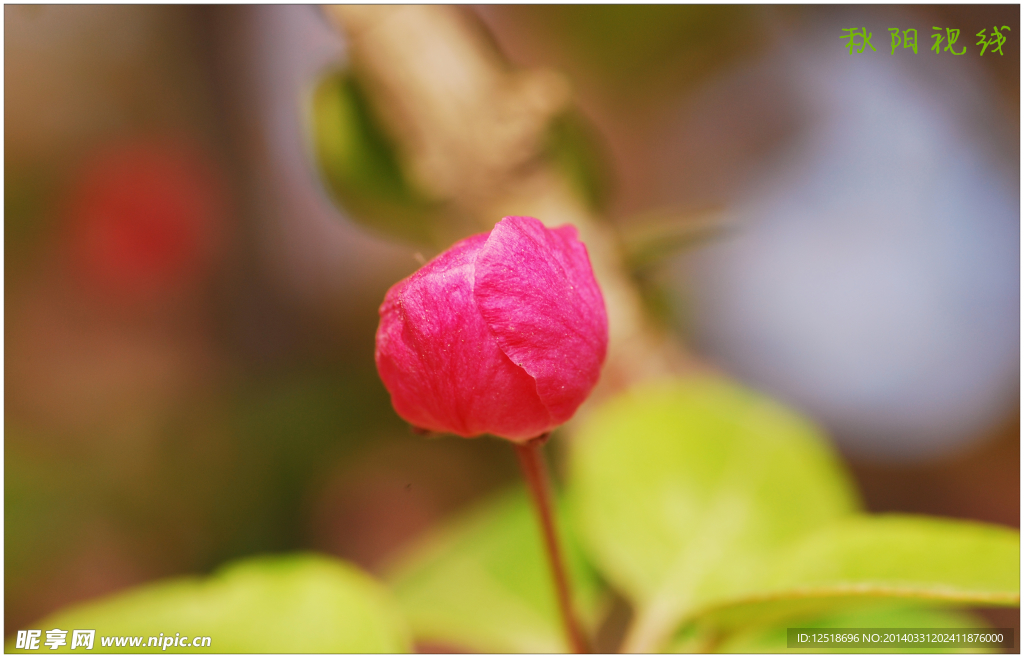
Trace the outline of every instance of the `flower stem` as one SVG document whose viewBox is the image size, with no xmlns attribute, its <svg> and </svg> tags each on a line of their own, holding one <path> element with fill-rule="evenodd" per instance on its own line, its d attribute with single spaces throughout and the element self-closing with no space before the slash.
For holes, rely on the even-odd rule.
<svg viewBox="0 0 1024 658">
<path fill-rule="evenodd" d="M 548 433 L 527 442 L 515 444 L 517 455 L 542 527 L 546 548 L 554 582 L 559 606 L 569 645 L 575 653 L 591 653 L 573 610 L 567 576 L 556 533 L 552 510 L 552 499 L 547 468 L 542 449 L 548 438 Z"/>
</svg>

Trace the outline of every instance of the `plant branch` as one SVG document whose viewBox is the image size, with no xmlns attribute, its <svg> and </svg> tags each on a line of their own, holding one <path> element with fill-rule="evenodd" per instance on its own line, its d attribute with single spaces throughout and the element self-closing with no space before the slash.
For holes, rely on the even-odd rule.
<svg viewBox="0 0 1024 658">
<path fill-rule="evenodd" d="M 591 400 L 600 400 L 638 381 L 706 367 L 647 320 L 640 297 L 626 268 L 615 232 L 590 209 L 566 176 L 543 155 L 548 120 L 571 105 L 571 89 L 566 78 L 550 70 L 514 70 L 494 48 L 483 27 L 467 10 L 449 6 L 370 6 L 342 5 L 325 7 L 326 16 L 344 31 L 352 68 L 366 88 L 372 106 L 396 144 L 407 175 L 425 195 L 445 205 L 446 227 L 436 227 L 434 233 L 444 237 L 439 247 L 472 233 L 488 230 L 504 215 L 532 215 L 551 226 L 573 223 L 584 242 L 607 307 L 609 322 L 608 358 Z"/>
</svg>

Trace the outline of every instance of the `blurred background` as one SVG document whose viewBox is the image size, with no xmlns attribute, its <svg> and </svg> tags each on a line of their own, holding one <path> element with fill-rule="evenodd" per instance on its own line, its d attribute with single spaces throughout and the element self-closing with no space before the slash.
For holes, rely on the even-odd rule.
<svg viewBox="0 0 1024 658">
<path fill-rule="evenodd" d="M 433 253 L 410 236 L 395 237 L 392 201 L 415 207 L 388 179 L 392 160 L 378 135 L 358 133 L 380 148 L 350 171 L 355 193 L 338 184 L 330 126 L 342 121 L 329 93 L 346 87 L 347 41 L 314 7 L 5 6 L 5 51 L 5 635 L 67 604 L 164 576 L 207 571 L 228 559 L 265 552 L 313 548 L 379 571 L 389 555 L 443 517 L 518 478 L 512 451 L 498 441 L 415 437 L 393 412 L 372 360 L 378 306 L 387 288 Z M 825 427 L 852 469 L 870 510 L 930 513 L 1020 526 L 1020 92 L 1019 5 L 910 7 L 538 6 L 463 8 L 514 66 L 553 68 L 569 80 L 578 112 L 563 134 L 586 193 L 628 245 L 660 220 L 698 227 L 682 248 L 634 259 L 632 273 L 652 316 L 707 361 L 796 408 Z M 930 52 L 932 26 L 959 29 L 958 55 Z M 840 37 L 849 26 L 868 29 L 875 51 L 849 53 Z M 1002 53 L 979 53 L 977 32 L 1009 25 Z M 918 31 L 918 52 L 892 48 L 888 28 Z M 999 626 L 1019 625 L 1019 610 L 988 613 Z M 356 102 L 350 131 L 371 121 Z"/>
</svg>

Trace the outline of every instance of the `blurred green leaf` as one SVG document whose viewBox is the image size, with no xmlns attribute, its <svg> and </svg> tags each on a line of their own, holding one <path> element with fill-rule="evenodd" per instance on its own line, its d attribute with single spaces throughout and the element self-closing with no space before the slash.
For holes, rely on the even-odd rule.
<svg viewBox="0 0 1024 658">
<path fill-rule="evenodd" d="M 355 568 L 337 560 L 311 555 L 253 558 L 228 566 L 207 579 L 185 578 L 148 585 L 93 602 L 78 605 L 55 614 L 32 626 L 43 630 L 42 641 L 46 640 L 46 629 L 96 629 L 94 651 L 139 653 L 164 650 L 145 646 L 151 636 L 210 636 L 211 646 L 204 648 L 167 647 L 167 651 L 221 653 L 262 652 L 279 653 L 395 653 L 409 650 L 407 631 L 387 592 L 371 578 Z M 141 647 L 101 647 L 101 636 L 143 636 Z M 70 651 L 71 632 L 60 651 Z M 15 651 L 12 638 L 4 649 Z"/>
<path fill-rule="evenodd" d="M 547 140 L 545 147 L 547 157 L 575 186 L 577 190 L 593 211 L 600 211 L 605 208 L 609 200 L 612 176 L 600 137 L 583 115 L 576 111 L 568 111 L 553 119 L 548 129 Z"/>
<path fill-rule="evenodd" d="M 767 628 L 757 627 L 730 637 L 714 646 L 715 651 L 723 653 L 934 653 L 980 652 L 978 649 L 953 649 L 944 651 L 936 648 L 914 649 L 869 649 L 865 648 L 843 649 L 793 649 L 787 648 L 787 628 L 793 627 L 814 628 L 982 628 L 989 626 L 984 620 L 963 611 L 884 604 L 846 611 L 811 619 L 795 620 L 787 625 Z M 690 648 L 685 646 L 673 646 L 670 651 Z"/>
<path fill-rule="evenodd" d="M 895 515 L 873 517 L 855 514 L 855 497 L 842 468 L 812 426 L 767 400 L 718 378 L 703 378 L 637 388 L 595 412 L 579 432 L 571 457 L 570 493 L 583 539 L 602 572 L 633 601 L 637 613 L 625 645 L 629 650 L 655 651 L 685 623 L 674 646 L 702 646 L 731 632 L 839 612 L 881 600 L 903 599 L 910 602 L 1019 605 L 1019 532 L 980 523 Z"/>
<path fill-rule="evenodd" d="M 767 399 L 719 378 L 697 378 L 634 388 L 593 413 L 578 431 L 570 459 L 569 492 L 584 545 L 602 573 L 632 601 L 636 611 L 630 648 L 650 651 L 665 643 L 684 617 L 698 608 L 746 590 L 762 568 L 759 557 L 832 520 L 854 512 L 858 504 L 848 478 L 816 427 Z"/>
<path fill-rule="evenodd" d="M 355 77 L 345 70 L 326 75 L 313 93 L 311 122 L 315 157 L 328 188 L 338 203 L 348 211 L 355 220 L 396 237 L 418 243 L 430 244 L 434 236 L 433 226 L 440 218 L 438 207 L 420 194 L 404 176 L 395 146 L 377 121 L 364 92 Z"/>
<path fill-rule="evenodd" d="M 479 652 L 563 652 L 568 650 L 563 631 L 539 526 L 525 491 L 518 490 L 491 501 L 447 525 L 422 542 L 398 563 L 390 580 L 418 641 Z M 587 566 L 574 538 L 562 523 L 560 534 L 576 605 L 583 625 L 595 629 L 601 611 L 602 589 L 594 572 Z"/>
<path fill-rule="evenodd" d="M 768 623 L 811 613 L 822 613 L 870 599 L 901 599 L 926 602 L 995 605 L 1019 605 L 1020 555 L 1019 533 L 1012 529 L 980 523 L 904 515 L 856 516 L 814 532 L 764 562 L 759 579 L 751 582 L 748 593 L 727 604 L 697 616 L 702 624 L 723 627 Z"/>
<path fill-rule="evenodd" d="M 447 245 L 455 210 L 429 200 L 405 175 L 396 146 L 379 123 L 358 79 L 349 72 L 341 71 L 326 76 L 314 91 L 311 120 L 315 156 L 326 185 L 336 200 L 357 221 L 398 238 L 421 244 L 439 247 Z M 568 111 L 555 118 L 549 126 L 543 153 L 573 184 L 583 199 L 594 209 L 601 209 L 607 202 L 611 176 L 598 134 L 579 112 Z"/>
</svg>

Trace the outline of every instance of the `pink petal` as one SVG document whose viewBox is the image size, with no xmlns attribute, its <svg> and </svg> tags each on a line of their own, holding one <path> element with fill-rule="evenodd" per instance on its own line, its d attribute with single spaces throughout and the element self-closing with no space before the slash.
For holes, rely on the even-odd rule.
<svg viewBox="0 0 1024 658">
<path fill-rule="evenodd" d="M 496 225 L 477 255 L 473 291 L 482 316 L 493 333 L 502 351 L 536 380 L 537 393 L 557 424 L 567 421 L 596 384 L 607 348 L 607 317 L 602 295 L 593 274 L 586 248 L 578 239 L 575 228 L 568 225 L 552 230 L 546 229 L 540 221 L 530 217 L 506 217 Z"/>
<path fill-rule="evenodd" d="M 539 397 L 534 381 L 524 370 L 514 365 L 502 351 L 480 314 L 473 297 L 473 262 L 488 235 L 483 234 L 466 238 L 390 289 L 380 310 L 381 322 L 378 329 L 376 357 L 379 372 L 398 414 L 412 424 L 427 429 L 453 433 L 467 437 L 488 433 L 515 440 L 526 440 L 547 431 L 555 424 Z"/>
</svg>

